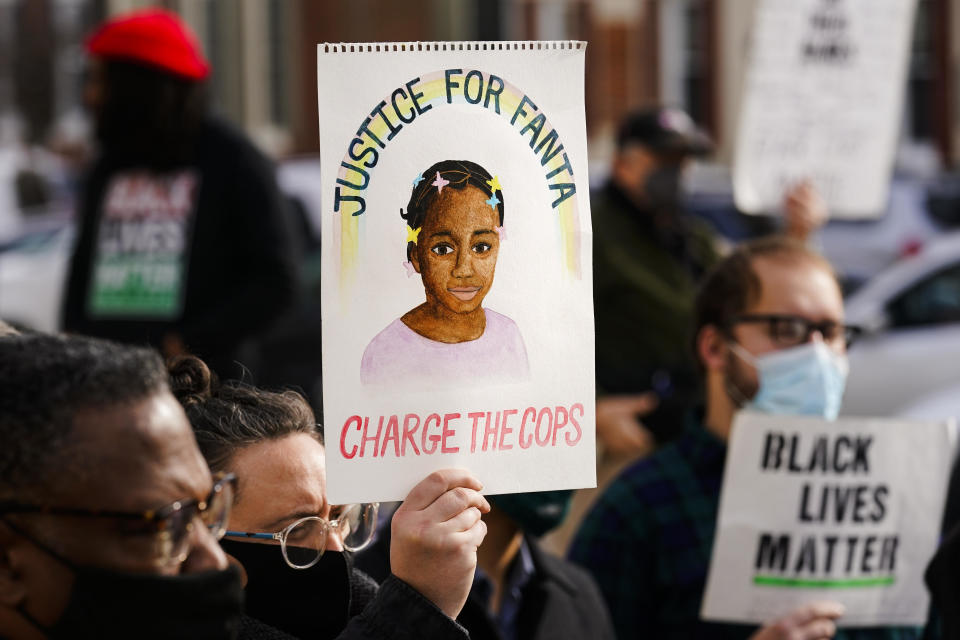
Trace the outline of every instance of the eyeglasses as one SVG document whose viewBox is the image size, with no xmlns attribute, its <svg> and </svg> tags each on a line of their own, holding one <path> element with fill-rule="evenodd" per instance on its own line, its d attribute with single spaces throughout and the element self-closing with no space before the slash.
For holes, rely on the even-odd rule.
<svg viewBox="0 0 960 640">
<path fill-rule="evenodd" d="M 233 473 L 216 477 L 212 490 L 204 500 L 190 499 L 177 501 L 161 508 L 137 513 L 107 510 L 87 509 L 30 504 L 11 501 L 0 501 L 0 514 L 27 513 L 36 513 L 74 517 L 111 518 L 138 521 L 147 527 L 151 533 L 157 533 L 157 564 L 169 565 L 183 562 L 189 554 L 190 548 L 188 543 L 195 519 L 199 517 L 215 539 L 220 540 L 225 532 L 236 489 L 236 477 Z"/>
<path fill-rule="evenodd" d="M 769 335 L 779 346 L 786 347 L 795 346 L 809 342 L 814 331 L 819 332 L 825 342 L 835 344 L 842 339 L 848 348 L 862 332 L 861 328 L 856 326 L 843 324 L 830 320 L 819 322 L 813 322 L 801 316 L 788 314 L 745 314 L 734 317 L 729 324 L 749 323 L 766 324 Z"/>
<path fill-rule="evenodd" d="M 372 541 L 376 528 L 379 503 L 363 503 L 346 505 L 336 509 L 339 515 L 332 521 L 319 516 L 310 516 L 299 519 L 278 532 L 272 533 L 227 531 L 225 535 L 231 537 L 270 541 L 279 541 L 284 559 L 292 569 L 306 569 L 317 563 L 324 552 L 330 532 L 336 533 L 340 538 L 344 548 L 349 551 L 360 551 Z"/>
</svg>

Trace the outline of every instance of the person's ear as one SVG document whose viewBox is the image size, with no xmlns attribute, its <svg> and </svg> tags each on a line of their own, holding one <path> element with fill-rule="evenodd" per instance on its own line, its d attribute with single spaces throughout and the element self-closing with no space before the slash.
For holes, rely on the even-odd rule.
<svg viewBox="0 0 960 640">
<path fill-rule="evenodd" d="M 14 533 L 6 524 L 0 521 L 0 606 L 15 607 L 19 606 L 26 597 L 27 593 L 26 585 L 23 580 L 14 558 L 16 546 L 21 543 L 21 538 Z"/>
<path fill-rule="evenodd" d="M 726 367 L 729 349 L 726 336 L 714 325 L 705 325 L 700 330 L 696 338 L 696 344 L 697 356 L 706 371 L 723 371 Z"/>
</svg>

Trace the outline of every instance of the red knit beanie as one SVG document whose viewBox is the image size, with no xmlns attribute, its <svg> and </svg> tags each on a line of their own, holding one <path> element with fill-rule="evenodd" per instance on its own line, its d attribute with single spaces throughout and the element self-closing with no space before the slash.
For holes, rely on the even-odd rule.
<svg viewBox="0 0 960 640">
<path fill-rule="evenodd" d="M 105 22 L 86 42 L 87 52 L 108 59 L 132 61 L 159 68 L 173 74 L 193 80 L 202 80 L 208 76 L 211 67 L 204 57 L 195 35 L 174 13 L 160 9 L 147 9 L 121 15 Z"/>
</svg>

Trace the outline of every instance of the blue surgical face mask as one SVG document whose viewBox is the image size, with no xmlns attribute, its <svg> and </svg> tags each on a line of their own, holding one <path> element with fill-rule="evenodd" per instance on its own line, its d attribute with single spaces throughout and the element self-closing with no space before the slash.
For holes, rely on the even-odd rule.
<svg viewBox="0 0 960 640">
<path fill-rule="evenodd" d="M 735 354 L 756 369 L 759 383 L 758 391 L 745 407 L 769 414 L 817 416 L 832 420 L 838 417 L 849 368 L 846 356 L 835 352 L 820 340 L 787 349 L 754 356 L 734 342 L 730 346 Z"/>
</svg>

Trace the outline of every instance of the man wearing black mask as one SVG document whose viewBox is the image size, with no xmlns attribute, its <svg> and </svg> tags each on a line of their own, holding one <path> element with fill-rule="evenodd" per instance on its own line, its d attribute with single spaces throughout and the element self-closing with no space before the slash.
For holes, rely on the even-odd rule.
<svg viewBox="0 0 960 640">
<path fill-rule="evenodd" d="M 680 109 L 659 107 L 636 112 L 625 118 L 617 135 L 617 148 L 608 183 L 591 197 L 594 238 L 594 293 L 596 328 L 596 375 L 598 391 L 598 436 L 610 454 L 630 457 L 648 452 L 655 444 L 673 439 L 684 409 L 696 400 L 698 385 L 688 334 L 697 282 L 718 259 L 718 242 L 710 226 L 683 211 L 681 187 L 684 173 L 694 158 L 707 155 L 713 148 L 709 137 Z M 783 210 L 785 234 L 802 241 L 826 220 L 826 208 L 811 184 L 801 183 L 786 190 Z"/>
<path fill-rule="evenodd" d="M 235 638 L 243 609 L 240 573 L 231 567 L 216 541 L 223 531 L 232 501 L 233 478 L 213 478 L 197 448 L 184 413 L 168 388 L 163 362 L 153 352 L 86 338 L 37 335 L 13 335 L 0 338 L 0 521 L 0 637 L 21 640 L 64 637 L 130 638 Z"/>
<path fill-rule="evenodd" d="M 63 329 L 132 344 L 149 344 L 167 356 L 190 352 L 205 358 L 221 376 L 242 378 L 257 341 L 296 301 L 297 281 L 291 232 L 271 162 L 241 134 L 210 113 L 206 86 L 211 70 L 191 29 L 176 15 L 166 10 L 146 9 L 112 17 L 99 26 L 85 44 L 91 60 L 83 97 L 93 119 L 100 153 L 86 177 L 79 202 L 77 237 L 66 283 L 62 322 Z"/>
</svg>

